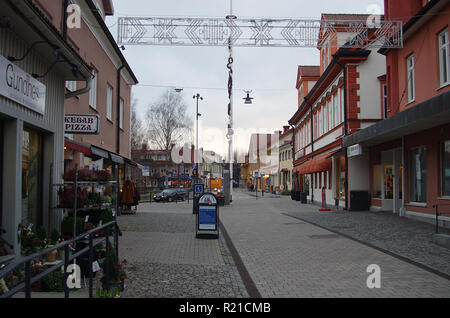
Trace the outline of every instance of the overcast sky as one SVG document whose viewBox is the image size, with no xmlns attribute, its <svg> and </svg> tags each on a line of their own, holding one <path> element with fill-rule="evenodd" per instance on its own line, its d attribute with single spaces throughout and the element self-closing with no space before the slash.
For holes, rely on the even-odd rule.
<svg viewBox="0 0 450 318">
<path fill-rule="evenodd" d="M 137 99 L 139 116 L 142 120 L 148 105 L 157 100 L 167 89 L 162 86 L 183 88 L 183 94 L 188 107 L 188 111 L 194 120 L 196 103 L 192 96 L 199 92 L 204 99 L 199 105 L 199 111 L 202 115 L 199 132 L 200 146 L 207 150 L 213 150 L 223 155 L 227 154 L 227 142 L 225 138 L 225 130 L 228 123 L 227 109 L 228 101 L 227 87 L 228 75 L 227 67 L 228 49 L 224 47 L 135 46 L 127 46 L 124 55 L 139 80 L 139 85 L 132 88 L 133 97 Z M 298 65 L 319 65 L 319 51 L 314 48 L 238 48 L 233 49 L 234 61 L 233 67 L 234 79 L 234 126 L 237 133 L 234 140 L 236 148 L 247 149 L 251 132 L 267 132 L 275 130 L 281 130 L 297 109 L 297 92 L 295 87 Z M 384 11 L 383 0 L 315 0 L 233 0 L 233 14 L 240 18 L 300 18 L 320 19 L 321 13 L 371 13 L 375 6 Z M 116 22 L 118 17 L 132 16 L 139 17 L 205 17 L 222 18 L 230 13 L 230 0 L 114 0 L 115 16 L 107 18 L 106 22 L 114 36 L 117 36 Z M 244 105 L 245 90 L 252 90 L 253 105 Z"/>
</svg>

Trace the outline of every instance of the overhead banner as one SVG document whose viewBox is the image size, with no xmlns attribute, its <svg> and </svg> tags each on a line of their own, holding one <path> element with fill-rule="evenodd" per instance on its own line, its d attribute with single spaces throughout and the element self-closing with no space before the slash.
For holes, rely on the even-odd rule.
<svg viewBox="0 0 450 318">
<path fill-rule="evenodd" d="M 65 115 L 64 124 L 64 132 L 67 134 L 99 134 L 99 115 Z"/>
<path fill-rule="evenodd" d="M 9 99 L 14 101 L 31 110 L 43 115 L 45 114 L 46 86 L 37 80 L 32 76 L 11 62 L 7 59 L 0 55 L 0 94 Z"/>
</svg>

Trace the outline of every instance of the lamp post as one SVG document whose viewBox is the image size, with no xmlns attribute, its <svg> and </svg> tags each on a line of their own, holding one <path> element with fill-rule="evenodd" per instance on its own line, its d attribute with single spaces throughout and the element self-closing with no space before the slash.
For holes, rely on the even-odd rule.
<svg viewBox="0 0 450 318">
<path fill-rule="evenodd" d="M 198 152 L 199 148 L 198 133 L 198 120 L 201 115 L 199 112 L 198 108 L 199 104 L 199 99 L 202 100 L 203 100 L 203 96 L 202 98 L 198 92 L 197 94 L 193 96 L 193 100 L 194 99 L 198 100 L 196 102 L 196 147 L 195 162 L 197 166 L 197 173 L 196 178 L 196 182 L 197 184 L 199 179 L 198 176 L 201 170 L 199 168 Z"/>
</svg>

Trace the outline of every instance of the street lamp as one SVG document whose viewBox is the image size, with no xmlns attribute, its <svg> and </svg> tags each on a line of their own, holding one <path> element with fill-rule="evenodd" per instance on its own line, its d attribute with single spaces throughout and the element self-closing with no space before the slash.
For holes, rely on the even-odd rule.
<svg viewBox="0 0 450 318">
<path fill-rule="evenodd" d="M 202 100 L 203 100 L 203 96 L 202 98 L 198 92 L 197 94 L 193 96 L 193 99 L 197 99 L 196 104 L 196 147 L 197 149 L 195 158 L 197 159 L 195 163 L 196 163 L 197 167 L 196 183 L 198 183 L 198 175 L 201 170 L 199 169 L 198 154 L 199 147 L 198 136 L 198 119 L 201 115 L 199 112 L 198 108 L 199 104 L 199 99 Z"/>
<path fill-rule="evenodd" d="M 243 103 L 248 104 L 252 104 L 252 100 L 255 98 L 251 98 L 250 95 L 250 93 L 253 91 L 243 91 L 248 95 L 244 98 L 242 98 L 246 101 Z"/>
</svg>

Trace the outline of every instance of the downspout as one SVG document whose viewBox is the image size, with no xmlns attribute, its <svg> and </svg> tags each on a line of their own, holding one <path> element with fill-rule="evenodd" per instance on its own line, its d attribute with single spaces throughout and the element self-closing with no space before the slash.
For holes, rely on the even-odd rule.
<svg viewBox="0 0 450 318">
<path fill-rule="evenodd" d="M 67 40 L 67 20 L 68 16 L 67 9 L 69 0 L 63 0 L 62 17 L 63 17 L 62 22 L 62 36 L 65 41 Z"/>
<path fill-rule="evenodd" d="M 83 88 L 72 92 L 70 92 L 65 95 L 65 99 L 68 99 L 76 96 L 81 95 L 90 91 L 92 84 L 92 77 L 86 77 L 84 79 L 86 83 L 86 87 Z"/>
<path fill-rule="evenodd" d="M 336 55 L 333 55 L 334 62 L 338 65 L 343 69 L 344 83 L 344 103 L 343 107 L 344 113 L 344 139 L 348 134 L 348 129 L 347 106 L 347 101 L 348 97 L 347 86 L 347 72 L 346 65 L 339 62 Z M 349 206 L 349 200 L 348 173 L 348 156 L 347 147 L 344 148 L 345 156 L 345 185 L 344 183 L 345 191 L 345 210 L 347 210 L 348 212 Z"/>
<path fill-rule="evenodd" d="M 304 102 L 305 101 L 309 106 L 310 104 L 310 116 L 311 124 L 310 122 L 311 128 L 311 153 L 315 152 L 314 151 L 314 130 L 313 111 L 313 106 L 305 96 Z M 311 203 L 314 204 L 314 179 L 315 178 L 311 177 Z"/>
<path fill-rule="evenodd" d="M 121 70 L 126 67 L 125 66 L 122 62 L 122 66 L 118 68 L 117 73 L 117 120 L 116 139 L 116 153 L 120 155 L 120 119 L 121 115 L 120 110 L 121 82 Z"/>
<path fill-rule="evenodd" d="M 293 154 L 292 159 L 293 163 L 296 159 L 295 144 L 295 133 L 296 135 L 295 126 L 291 124 L 290 125 L 290 126 L 292 130 L 292 154 Z M 293 181 L 294 173 L 293 173 L 291 175 L 291 181 L 290 179 L 291 185 L 291 191 L 293 191 Z M 280 173 L 280 186 L 281 184 L 281 171 Z M 292 171 L 293 172 L 293 169 Z"/>
</svg>

